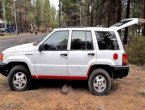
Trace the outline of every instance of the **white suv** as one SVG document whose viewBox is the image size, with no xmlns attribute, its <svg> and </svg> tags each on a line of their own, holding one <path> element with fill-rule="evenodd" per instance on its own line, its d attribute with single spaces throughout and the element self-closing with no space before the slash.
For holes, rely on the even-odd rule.
<svg viewBox="0 0 145 110">
<path fill-rule="evenodd" d="M 88 84 L 90 92 L 94 95 L 103 95 L 109 93 L 111 85 L 111 79 L 122 78 L 128 75 L 129 68 L 127 65 L 127 59 L 128 55 L 126 54 L 124 50 L 117 30 L 133 24 L 137 24 L 139 21 L 139 19 L 128 19 L 120 22 L 109 28 L 92 27 L 80 28 L 62 28 L 56 29 L 47 36 L 40 42 L 26 44 L 13 47 L 7 49 L 3 51 L 0 55 L 0 71 L 3 75 L 8 76 L 8 82 L 11 89 L 17 91 L 23 91 L 29 89 L 30 85 L 31 79 L 53 79 L 76 80 L 88 80 Z"/>
</svg>

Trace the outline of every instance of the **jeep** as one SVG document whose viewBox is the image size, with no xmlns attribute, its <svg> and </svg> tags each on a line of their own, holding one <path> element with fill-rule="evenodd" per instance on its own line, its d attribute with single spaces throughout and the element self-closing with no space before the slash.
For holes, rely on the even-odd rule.
<svg viewBox="0 0 145 110">
<path fill-rule="evenodd" d="M 8 83 L 11 89 L 15 91 L 24 91 L 30 89 L 30 82 L 34 79 L 51 79 L 74 80 L 88 80 L 88 86 L 91 94 L 96 95 L 104 95 L 109 93 L 111 86 L 111 79 L 123 78 L 127 76 L 129 71 L 128 60 L 127 62 L 128 57 L 127 53 L 125 53 L 118 31 L 119 30 L 126 27 L 131 25 L 140 23 L 142 19 L 133 18 L 122 20 L 122 21 L 108 28 L 98 27 L 69 28 L 57 28 L 47 36 L 41 41 L 12 47 L 5 50 L 0 54 L 0 73 L 8 77 Z"/>
</svg>

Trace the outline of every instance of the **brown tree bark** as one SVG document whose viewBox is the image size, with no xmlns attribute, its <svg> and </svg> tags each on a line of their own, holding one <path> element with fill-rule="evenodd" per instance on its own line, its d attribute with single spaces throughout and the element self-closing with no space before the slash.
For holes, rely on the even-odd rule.
<svg viewBox="0 0 145 110">
<path fill-rule="evenodd" d="M 112 0 L 112 4 L 111 2 L 112 6 L 112 23 L 113 25 L 116 21 L 116 0 Z"/>
<path fill-rule="evenodd" d="M 94 17 L 93 12 L 94 4 L 94 0 L 91 0 L 91 14 L 90 12 L 91 16 L 91 20 L 90 22 L 91 24 L 89 25 L 93 26 Z"/>
<path fill-rule="evenodd" d="M 117 12 L 116 22 L 119 22 L 121 19 L 122 7 L 122 0 L 117 0 L 117 7 L 116 7 L 117 9 L 116 14 Z"/>
<path fill-rule="evenodd" d="M 88 27 L 90 23 L 89 22 L 89 16 L 90 14 L 89 9 L 89 5 L 88 3 L 87 10 L 87 25 Z"/>
<path fill-rule="evenodd" d="M 109 28 L 110 24 L 110 13 L 111 11 L 110 6 L 111 8 L 110 4 L 110 0 L 108 0 L 108 16 L 107 25 Z"/>
<path fill-rule="evenodd" d="M 123 43 L 125 46 L 127 44 L 128 36 L 128 28 L 125 28 L 124 38 Z M 130 0 L 128 0 L 127 4 L 126 17 L 127 18 L 129 18 L 130 12 Z"/>
<path fill-rule="evenodd" d="M 145 36 L 145 23 L 144 26 L 143 30 L 142 35 Z M 144 11 L 143 9 L 144 13 L 144 20 L 145 18 L 145 0 L 144 1 Z"/>
<path fill-rule="evenodd" d="M 3 19 L 3 13 L 2 2 L 0 0 L 0 19 Z"/>
</svg>

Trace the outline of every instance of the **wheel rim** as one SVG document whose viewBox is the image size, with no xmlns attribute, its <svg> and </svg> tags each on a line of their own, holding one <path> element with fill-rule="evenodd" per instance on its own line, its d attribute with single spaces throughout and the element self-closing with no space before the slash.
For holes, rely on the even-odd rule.
<svg viewBox="0 0 145 110">
<path fill-rule="evenodd" d="M 98 92 L 103 92 L 105 90 L 107 85 L 105 77 L 101 75 L 97 75 L 94 79 L 93 83 L 94 89 Z"/>
<path fill-rule="evenodd" d="M 27 78 L 25 74 L 22 72 L 18 72 L 14 75 L 13 80 L 13 85 L 18 89 L 22 89 L 26 86 L 27 82 Z"/>
</svg>

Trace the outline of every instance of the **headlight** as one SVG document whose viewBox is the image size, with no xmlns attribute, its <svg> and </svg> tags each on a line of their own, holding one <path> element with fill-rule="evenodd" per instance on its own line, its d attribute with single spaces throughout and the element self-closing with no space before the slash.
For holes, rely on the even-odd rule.
<svg viewBox="0 0 145 110">
<path fill-rule="evenodd" d="M 0 53 L 0 61 L 3 61 L 3 55 L 4 54 Z"/>
</svg>

